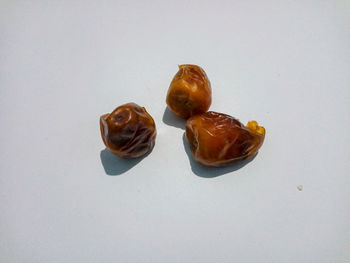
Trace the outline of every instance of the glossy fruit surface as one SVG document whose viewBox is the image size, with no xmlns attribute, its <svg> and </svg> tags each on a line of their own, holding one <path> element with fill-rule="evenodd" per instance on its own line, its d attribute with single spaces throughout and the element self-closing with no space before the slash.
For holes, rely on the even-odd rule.
<svg viewBox="0 0 350 263">
<path fill-rule="evenodd" d="M 171 111 L 180 117 L 187 119 L 188 118 L 194 115 L 199 114 L 206 112 L 209 108 L 211 104 L 211 99 L 212 95 L 210 82 L 206 74 L 202 68 L 196 65 L 185 64 L 179 66 L 179 70 L 174 77 L 169 87 L 167 95 L 166 102 Z"/>
<path fill-rule="evenodd" d="M 225 114 L 210 111 L 199 115 L 194 116 L 188 119 L 186 123 L 186 134 L 194 159 L 204 165 L 217 167 L 224 166 L 228 166 L 251 157 L 256 154 L 263 143 L 265 135 L 265 131 L 264 127 L 258 125 L 257 121 L 251 121 L 245 126 L 233 117 Z"/>
<path fill-rule="evenodd" d="M 137 158 L 151 151 L 155 143 L 156 133 L 156 127 L 153 118 L 147 112 L 145 108 L 133 103 L 128 103 L 117 107 L 111 114 L 105 114 L 100 117 L 100 128 L 103 141 L 107 148 L 116 155 L 123 158 Z"/>
</svg>

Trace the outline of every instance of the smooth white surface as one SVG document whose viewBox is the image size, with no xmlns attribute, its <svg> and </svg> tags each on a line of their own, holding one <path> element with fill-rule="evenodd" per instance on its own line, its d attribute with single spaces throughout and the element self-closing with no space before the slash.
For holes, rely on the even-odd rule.
<svg viewBox="0 0 350 263">
<path fill-rule="evenodd" d="M 242 262 L 350 262 L 350 134 L 350 6 L 349 1 L 299 1 L 153 1 L 0 1 L 0 24 L 0 262 Z M 191 164 L 184 147 L 183 136 L 182 123 L 164 112 L 166 91 L 179 63 L 194 63 L 202 66 L 212 82 L 213 103 L 210 109 L 237 116 L 243 123 L 254 118 L 266 127 L 267 135 L 264 145 L 255 159 L 240 169 L 203 169 Z M 144 106 L 156 121 L 158 132 L 156 146 L 151 154 L 139 162 L 124 163 L 105 152 L 99 129 L 99 116 L 130 100 Z"/>
</svg>

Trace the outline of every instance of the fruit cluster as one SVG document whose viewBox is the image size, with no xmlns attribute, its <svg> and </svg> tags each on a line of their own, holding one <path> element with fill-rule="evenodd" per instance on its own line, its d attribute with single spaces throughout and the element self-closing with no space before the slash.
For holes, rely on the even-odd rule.
<svg viewBox="0 0 350 263">
<path fill-rule="evenodd" d="M 263 143 L 265 135 L 265 129 L 255 121 L 251 121 L 245 126 L 237 119 L 229 115 L 208 110 L 211 104 L 212 99 L 211 84 L 205 72 L 200 66 L 186 64 L 179 66 L 179 70 L 174 77 L 170 85 L 166 98 L 166 102 L 170 110 L 179 117 L 186 119 L 186 136 L 194 159 L 198 162 L 206 166 L 219 167 L 231 165 L 255 155 Z M 133 103 L 128 103 L 117 107 L 111 114 L 105 114 L 100 117 L 100 126 L 102 138 L 104 143 L 109 150 L 116 155 L 123 158 L 137 158 L 151 151 L 154 147 L 156 135 L 156 128 L 155 123 L 151 115 L 147 112 L 145 108 Z"/>
</svg>

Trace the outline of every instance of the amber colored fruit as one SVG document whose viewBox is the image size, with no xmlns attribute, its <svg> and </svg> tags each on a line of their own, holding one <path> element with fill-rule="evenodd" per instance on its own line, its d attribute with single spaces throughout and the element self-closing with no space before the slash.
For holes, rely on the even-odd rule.
<svg viewBox="0 0 350 263">
<path fill-rule="evenodd" d="M 186 134 L 194 159 L 204 165 L 218 167 L 231 165 L 255 155 L 263 143 L 265 135 L 265 131 L 264 127 L 258 125 L 257 121 L 251 121 L 245 126 L 238 120 L 231 116 L 224 114 L 210 111 L 203 114 L 194 116 L 188 119 L 186 123 Z"/>
<path fill-rule="evenodd" d="M 184 64 L 179 66 L 179 70 L 174 77 L 169 87 L 167 95 L 166 102 L 171 111 L 177 115 L 181 117 L 186 119 L 194 115 L 199 114 L 206 112 L 209 108 L 211 104 L 211 85 L 209 80 L 206 74 L 202 68 L 198 66 L 194 65 Z"/>
<path fill-rule="evenodd" d="M 100 126 L 102 138 L 104 143 L 109 150 L 116 155 L 123 158 L 137 158 L 151 151 L 155 143 L 156 133 L 156 128 L 155 123 L 151 115 L 147 113 L 146 109 L 134 103 L 127 103 L 116 108 L 112 113 L 103 115 L 100 118 Z"/>
</svg>

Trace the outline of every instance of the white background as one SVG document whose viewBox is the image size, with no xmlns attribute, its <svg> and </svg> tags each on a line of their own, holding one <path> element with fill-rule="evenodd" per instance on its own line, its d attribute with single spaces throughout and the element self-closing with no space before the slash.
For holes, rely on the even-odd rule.
<svg viewBox="0 0 350 263">
<path fill-rule="evenodd" d="M 0 9 L 0 262 L 50 262 L 302 262 L 350 262 L 350 18 L 350 1 L 342 1 L 67 1 L 11 1 L 1 0 Z M 184 123 L 166 110 L 165 97 L 170 81 L 181 63 L 193 63 L 203 67 L 212 83 L 213 97 L 212 110 L 231 114 L 244 122 L 254 119 L 266 127 L 267 133 L 264 144 L 256 158 L 244 166 L 220 169 L 208 169 L 198 166 L 189 156 L 183 128 Z M 112 156 L 105 148 L 100 137 L 99 116 L 131 100 L 145 107 L 155 119 L 158 133 L 155 147 L 152 153 L 142 160 L 124 161 Z M 303 185 L 303 191 L 297 190 L 297 185 Z"/>
</svg>

